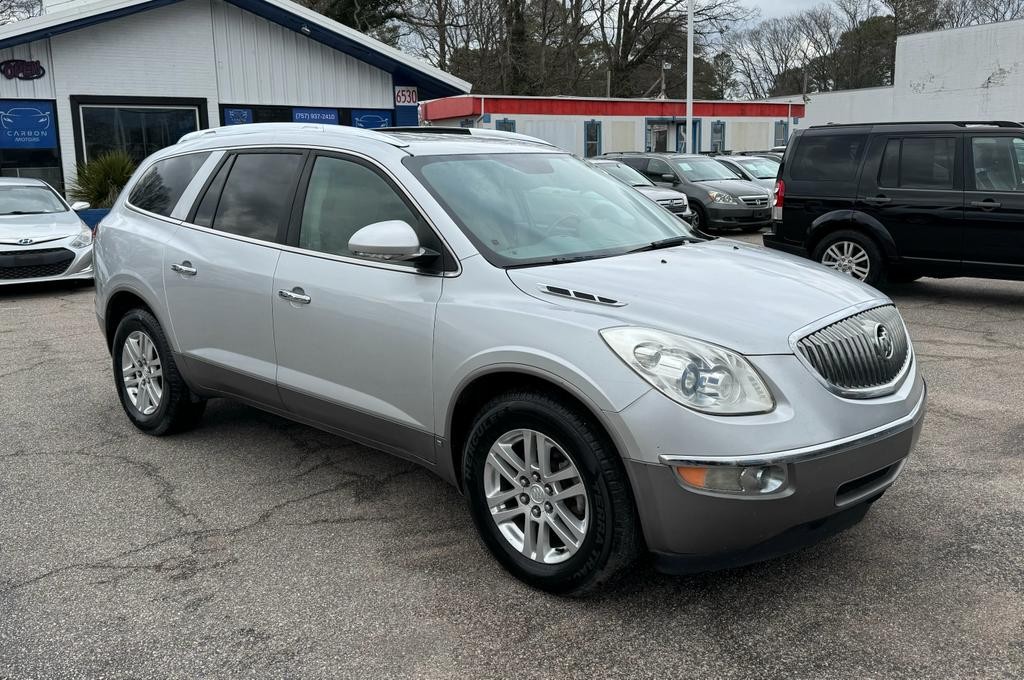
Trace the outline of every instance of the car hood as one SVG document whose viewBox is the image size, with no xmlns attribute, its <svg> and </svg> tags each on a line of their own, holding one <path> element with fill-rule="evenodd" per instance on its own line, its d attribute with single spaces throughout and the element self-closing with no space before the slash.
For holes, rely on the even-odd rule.
<svg viewBox="0 0 1024 680">
<path fill-rule="evenodd" d="M 621 325 L 647 326 L 701 339 L 747 354 L 792 354 L 788 339 L 794 331 L 836 312 L 872 300 L 889 301 L 874 288 L 809 261 L 729 239 L 717 239 L 683 246 L 579 262 L 507 270 L 510 278 L 523 292 L 548 302 L 582 306 L 609 317 L 608 326 Z M 621 306 L 604 305 L 564 298 L 542 292 L 544 286 L 554 286 L 617 301 Z"/>
<path fill-rule="evenodd" d="M 686 198 L 685 194 L 676 190 L 653 186 L 635 186 L 634 188 L 652 200 L 656 201 L 661 200 L 677 200 Z"/>
<path fill-rule="evenodd" d="M 56 213 L 20 215 L 0 215 L 0 242 L 12 243 L 22 239 L 31 239 L 35 241 L 52 240 L 78 234 L 83 224 L 77 214 L 70 211 Z"/>
<path fill-rule="evenodd" d="M 764 195 L 766 192 L 764 187 L 746 180 L 734 179 L 716 180 L 705 181 L 694 183 L 698 186 L 707 190 L 715 190 L 724 192 L 734 196 Z"/>
</svg>

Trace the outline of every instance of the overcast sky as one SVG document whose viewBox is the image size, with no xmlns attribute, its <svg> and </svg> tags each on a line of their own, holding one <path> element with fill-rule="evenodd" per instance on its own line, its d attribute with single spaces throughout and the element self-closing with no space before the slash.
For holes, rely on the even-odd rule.
<svg viewBox="0 0 1024 680">
<path fill-rule="evenodd" d="M 781 16 L 799 11 L 822 3 L 825 0 L 766 0 L 759 2 L 755 0 L 744 0 L 744 4 L 751 7 L 759 8 L 764 17 Z"/>
</svg>

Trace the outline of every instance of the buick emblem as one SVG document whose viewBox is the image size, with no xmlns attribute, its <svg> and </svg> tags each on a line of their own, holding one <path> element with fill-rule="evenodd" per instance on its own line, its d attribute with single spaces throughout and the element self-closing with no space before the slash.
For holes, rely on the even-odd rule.
<svg viewBox="0 0 1024 680">
<path fill-rule="evenodd" d="M 20 245 L 30 245 L 34 243 L 34 239 L 27 238 L 23 238 L 18 241 L 19 246 Z"/>
<path fill-rule="evenodd" d="M 873 342 L 875 352 L 879 358 L 886 360 L 892 358 L 895 349 L 895 345 L 888 329 L 883 324 L 876 324 Z"/>
</svg>

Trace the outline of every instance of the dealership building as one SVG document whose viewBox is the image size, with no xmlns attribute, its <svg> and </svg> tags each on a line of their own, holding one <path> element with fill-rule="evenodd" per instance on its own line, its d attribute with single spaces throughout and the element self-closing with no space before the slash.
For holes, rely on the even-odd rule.
<svg viewBox="0 0 1024 680">
<path fill-rule="evenodd" d="M 421 116 L 427 124 L 435 125 L 490 128 L 520 133 L 540 138 L 585 157 L 618 151 L 681 151 L 685 150 L 686 102 L 681 100 L 568 97 L 533 97 L 478 95 L 463 95 L 425 102 L 421 106 Z M 805 114 L 802 102 L 791 103 L 744 101 L 699 101 L 694 102 L 692 144 L 689 149 L 699 152 L 747 151 L 762 150 L 786 143 L 792 125 Z"/>
<path fill-rule="evenodd" d="M 139 159 L 178 140 L 183 134 L 202 128 L 251 122 L 307 122 L 375 127 L 418 124 L 417 101 L 468 93 L 471 85 L 289 0 L 44 0 L 44 14 L 0 27 L 0 175 L 38 177 L 62 188 L 74 178 L 76 166 L 110 150 L 122 150 Z"/>
</svg>

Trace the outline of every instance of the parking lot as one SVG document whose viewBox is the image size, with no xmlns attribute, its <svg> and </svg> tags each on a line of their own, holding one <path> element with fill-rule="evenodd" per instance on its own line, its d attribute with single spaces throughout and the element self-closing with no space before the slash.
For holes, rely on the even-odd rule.
<svg viewBox="0 0 1024 680">
<path fill-rule="evenodd" d="M 661 576 L 646 568 L 614 592 L 583 600 L 564 600 L 531 590 L 508 576 L 482 548 L 458 492 L 411 464 L 235 403 L 213 401 L 199 429 L 161 440 L 136 432 L 121 412 L 110 374 L 110 361 L 93 315 L 93 289 L 55 286 L 0 289 L 0 677 L 285 677 L 552 678 L 656 677 L 947 678 L 1024 677 L 1024 282 L 925 279 L 890 291 L 908 322 L 931 393 L 923 438 L 900 479 L 860 525 L 815 547 L 774 561 L 726 572 L 679 578 Z"/>
</svg>

